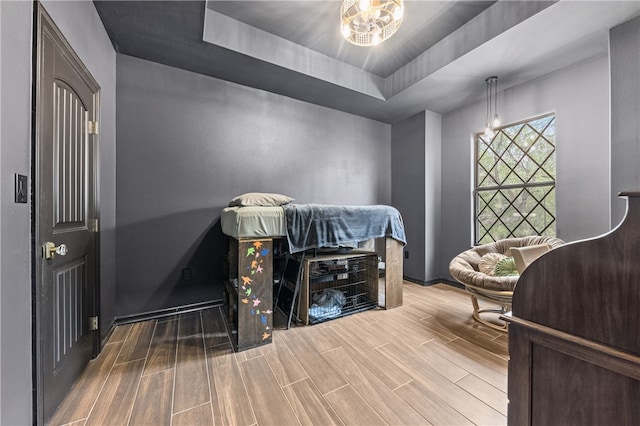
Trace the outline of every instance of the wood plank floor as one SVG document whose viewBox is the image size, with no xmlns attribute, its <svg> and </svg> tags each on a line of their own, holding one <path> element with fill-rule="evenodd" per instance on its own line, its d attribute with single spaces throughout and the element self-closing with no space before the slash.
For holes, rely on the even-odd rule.
<svg viewBox="0 0 640 426">
<path fill-rule="evenodd" d="M 233 353 L 219 308 L 162 319 L 117 326 L 99 357 L 89 364 L 49 424 L 154 425 L 449 425 L 473 424 L 490 425 L 506 424 L 507 404 L 507 335 L 484 327 L 471 320 L 471 303 L 466 293 L 452 286 L 441 284 L 426 287 L 404 282 L 404 306 L 387 311 L 376 309 L 315 325 L 274 331 L 272 344 L 238 353 Z"/>
</svg>

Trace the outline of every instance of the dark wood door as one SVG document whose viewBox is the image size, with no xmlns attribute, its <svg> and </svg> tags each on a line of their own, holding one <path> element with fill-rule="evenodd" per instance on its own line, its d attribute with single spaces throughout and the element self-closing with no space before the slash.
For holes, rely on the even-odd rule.
<svg viewBox="0 0 640 426">
<path fill-rule="evenodd" d="M 97 318 L 98 270 L 97 169 L 96 165 L 97 141 L 95 120 L 98 115 L 98 85 L 79 60 L 41 6 L 38 5 L 37 22 L 38 33 L 37 44 L 35 147 L 35 186 L 34 208 L 35 214 L 34 263 L 36 270 L 34 287 L 36 306 L 35 329 L 37 382 L 36 386 L 38 423 L 44 423 L 53 413 L 82 370 L 97 350 L 99 335 L 91 318 Z"/>
</svg>

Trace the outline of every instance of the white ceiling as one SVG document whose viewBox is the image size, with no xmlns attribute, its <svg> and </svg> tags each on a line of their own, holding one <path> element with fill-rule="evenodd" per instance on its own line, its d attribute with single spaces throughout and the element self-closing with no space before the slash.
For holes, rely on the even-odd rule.
<svg viewBox="0 0 640 426">
<path fill-rule="evenodd" d="M 501 90 L 594 56 L 606 54 L 608 50 L 608 29 L 640 15 L 640 0 L 614 1 L 565 1 L 553 2 L 521 1 L 406 1 L 404 23 L 393 37 L 378 46 L 367 48 L 353 46 L 342 40 L 339 30 L 339 1 L 250 1 L 246 0 L 197 2 L 184 1 L 94 1 L 116 50 L 121 53 L 200 73 L 382 121 L 393 123 L 424 109 L 444 113 L 484 97 L 484 77 L 498 74 Z"/>
</svg>

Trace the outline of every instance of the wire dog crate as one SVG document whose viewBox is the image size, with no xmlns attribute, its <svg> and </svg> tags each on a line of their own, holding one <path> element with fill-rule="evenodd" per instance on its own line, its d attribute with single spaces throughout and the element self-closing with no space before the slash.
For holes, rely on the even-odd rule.
<svg viewBox="0 0 640 426">
<path fill-rule="evenodd" d="M 304 279 L 301 291 L 301 299 L 300 310 L 302 321 L 307 324 L 314 324 L 377 307 L 378 283 L 378 258 L 376 253 L 355 251 L 348 254 L 325 254 L 305 259 Z"/>
</svg>

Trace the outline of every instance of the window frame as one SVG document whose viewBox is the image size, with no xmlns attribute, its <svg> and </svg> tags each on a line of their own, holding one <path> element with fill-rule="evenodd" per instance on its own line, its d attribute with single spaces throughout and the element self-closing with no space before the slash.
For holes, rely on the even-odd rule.
<svg viewBox="0 0 640 426">
<path fill-rule="evenodd" d="M 519 189 L 526 190 L 537 187 L 551 187 L 546 196 L 553 192 L 553 196 L 556 197 L 557 171 L 557 148 L 555 128 L 557 115 L 555 111 L 551 111 L 525 119 L 507 124 L 496 128 L 494 137 L 491 138 L 491 142 L 505 129 L 522 125 L 526 125 L 532 122 L 548 117 L 553 117 L 541 133 L 534 129 L 538 134 L 537 140 L 542 136 L 553 148 L 552 154 L 556 164 L 553 171 L 553 180 L 541 182 L 526 182 L 515 184 L 509 184 L 486 187 L 479 187 L 479 144 L 478 139 L 483 136 L 484 131 L 472 134 L 473 154 L 472 160 L 473 164 L 472 189 L 471 193 L 473 210 L 472 213 L 472 239 L 473 245 L 479 245 L 487 242 L 480 243 L 484 237 L 488 236 L 495 241 L 495 239 L 489 232 L 490 229 L 480 232 L 481 224 L 479 220 L 480 212 L 478 211 L 479 205 L 479 193 L 488 190 L 499 191 L 509 189 Z M 552 213 L 538 199 L 535 208 L 540 206 L 552 215 L 553 220 L 539 233 L 542 233 L 551 228 L 552 232 L 552 236 L 556 236 L 557 218 L 557 206 Z M 552 141 L 542 135 L 551 123 L 553 123 L 554 129 L 554 137 Z M 512 230 L 509 230 L 509 235 L 502 238 L 511 238 L 516 236 L 512 233 L 517 230 L 519 225 Z M 527 216 L 522 216 L 520 223 L 524 222 Z M 511 143 L 515 140 L 507 135 Z M 549 156 L 541 163 L 541 167 L 547 160 Z M 547 169 L 543 168 L 546 174 L 550 175 Z M 514 200 L 508 200 L 511 206 Z M 502 159 L 504 153 L 499 156 Z M 496 215 L 498 219 L 502 215 Z M 513 170 L 516 168 L 509 167 Z"/>
</svg>

